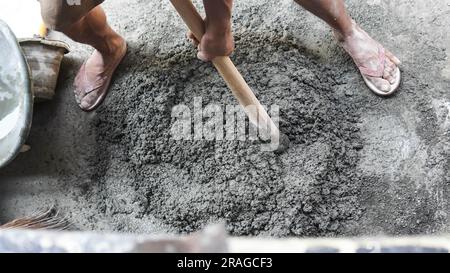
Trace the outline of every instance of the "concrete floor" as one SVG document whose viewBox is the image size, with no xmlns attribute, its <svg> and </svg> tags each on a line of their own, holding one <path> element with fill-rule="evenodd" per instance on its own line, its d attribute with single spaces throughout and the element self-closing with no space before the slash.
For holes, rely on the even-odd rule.
<svg viewBox="0 0 450 273">
<path fill-rule="evenodd" d="M 90 52 L 89 48 L 70 42 L 73 50 L 64 61 L 55 100 L 36 106 L 32 130 L 29 140 L 32 150 L 19 156 L 11 165 L 0 171 L 0 222 L 30 213 L 39 208 L 55 204 L 80 230 L 107 230 L 127 232 L 191 232 L 210 222 L 225 221 L 229 232 L 238 235 L 313 236 L 338 236 L 392 234 L 396 235 L 442 233 L 450 232 L 450 26 L 450 5 L 447 1 L 389 0 L 346 1 L 351 14 L 358 23 L 402 60 L 403 82 L 400 93 L 388 99 L 376 97 L 366 88 L 351 61 L 335 43 L 327 26 L 289 0 L 266 3 L 257 0 L 237 1 L 234 19 L 238 47 L 233 58 L 263 103 L 281 105 L 281 129 L 292 139 L 293 147 L 282 156 L 258 153 L 254 144 L 201 142 L 180 144 L 169 139 L 166 132 L 170 129 L 170 107 L 177 103 L 191 103 L 194 96 L 202 96 L 206 102 L 234 103 L 234 100 L 212 68 L 193 59 L 194 52 L 184 38 L 185 28 L 168 3 L 150 3 L 142 0 L 106 1 L 105 7 L 112 25 L 127 38 L 130 47 L 128 57 L 120 67 L 110 96 L 97 112 L 86 114 L 77 108 L 70 88 L 77 69 Z"/>
</svg>

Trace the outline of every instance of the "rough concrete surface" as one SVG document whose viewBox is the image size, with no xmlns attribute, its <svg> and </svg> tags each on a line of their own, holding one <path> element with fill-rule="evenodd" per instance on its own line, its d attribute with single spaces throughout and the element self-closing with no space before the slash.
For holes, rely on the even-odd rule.
<svg viewBox="0 0 450 273">
<path fill-rule="evenodd" d="M 391 98 L 378 98 L 367 89 L 351 60 L 336 44 L 327 26 L 291 1 L 236 1 L 234 20 L 237 48 L 232 58 L 263 104 L 280 106 L 282 131 L 288 135 L 292 143 L 289 151 L 280 155 L 260 151 L 259 143 L 254 141 L 175 141 L 170 136 L 172 106 L 182 103 L 192 107 L 194 97 L 202 97 L 203 103 L 236 104 L 235 99 L 212 67 L 195 59 L 195 51 L 185 38 L 185 27 L 167 1 L 128 0 L 124 1 L 106 1 L 105 7 L 112 25 L 128 39 L 129 51 L 124 63 L 120 66 L 111 91 L 103 106 L 92 114 L 79 111 L 72 94 L 72 83 L 77 69 L 90 52 L 90 48 L 70 42 L 74 50 L 64 59 L 56 99 L 36 106 L 32 131 L 28 142 L 33 148 L 0 172 L 0 222 L 29 213 L 39 208 L 54 204 L 68 216 L 77 229 L 147 233 L 159 232 L 182 233 L 194 231 L 212 222 L 224 221 L 230 234 L 238 235 L 309 236 L 393 235 L 424 234 L 450 232 L 450 59 L 450 5 L 448 1 L 388 0 L 346 1 L 351 14 L 361 26 L 402 59 L 403 82 L 399 93 Z"/>
</svg>

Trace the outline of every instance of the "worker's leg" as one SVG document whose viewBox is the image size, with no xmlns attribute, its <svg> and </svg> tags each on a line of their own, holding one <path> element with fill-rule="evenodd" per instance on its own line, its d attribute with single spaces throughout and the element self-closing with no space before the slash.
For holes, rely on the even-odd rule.
<svg viewBox="0 0 450 273">
<path fill-rule="evenodd" d="M 294 0 L 306 9 L 323 20 L 331 26 L 332 28 L 345 35 L 350 35 L 352 30 L 352 21 L 350 17 L 347 13 L 343 0 Z"/>
<path fill-rule="evenodd" d="M 358 67 L 376 71 L 381 61 L 385 61 L 385 65 L 383 75 L 378 77 L 369 77 L 372 82 L 380 89 L 387 92 L 396 77 L 395 71 L 400 62 L 394 55 L 387 51 L 385 60 L 380 60 L 379 53 L 380 44 L 374 40 L 357 25 L 353 21 L 347 12 L 343 0 L 295 0 L 295 1 L 330 25 L 334 30 L 337 38 L 341 43 L 344 48 L 354 59 Z"/>
<path fill-rule="evenodd" d="M 234 41 L 232 31 L 231 23 L 233 0 L 203 0 L 206 15 L 205 22 L 205 34 L 200 42 L 196 40 L 192 33 L 188 34 L 189 38 L 193 40 L 195 45 L 198 45 L 199 52 L 198 56 L 200 60 L 208 61 L 218 56 L 227 56 L 231 54 L 234 49 Z"/>
<path fill-rule="evenodd" d="M 90 12 L 75 23 L 63 30 L 62 32 L 75 41 L 92 46 L 104 56 L 108 59 L 117 54 L 117 50 L 123 45 L 123 38 L 116 33 L 107 23 L 106 16 L 103 10 L 99 5 L 90 11 Z"/>
<path fill-rule="evenodd" d="M 41 9 L 43 19 L 48 28 L 62 32 L 75 41 L 78 42 L 91 45 L 102 53 L 109 54 L 111 50 L 110 48 L 113 40 L 118 36 L 108 25 L 106 21 L 106 17 L 99 4 L 104 1 L 98 0 L 82 0 L 79 5 L 74 1 L 72 5 L 67 1 L 41 0 Z"/>
<path fill-rule="evenodd" d="M 126 44 L 124 39 L 119 35 L 108 25 L 104 11 L 99 5 L 103 0 L 81 0 L 81 5 L 69 5 L 67 1 L 41 0 L 41 5 L 43 18 L 46 24 L 51 28 L 62 32 L 75 41 L 93 46 L 96 49 L 89 59 L 82 66 L 75 80 L 75 94 L 77 101 L 82 109 L 88 111 L 92 110 L 98 106 L 104 98 L 108 89 L 112 75 L 118 64 L 122 59 L 126 51 Z"/>
<path fill-rule="evenodd" d="M 61 31 L 79 20 L 87 14 L 91 10 L 95 7 L 101 4 L 105 0 L 63 0 L 59 1 L 51 0 L 39 0 L 41 7 L 41 11 L 42 17 L 47 27 L 53 30 Z"/>
</svg>

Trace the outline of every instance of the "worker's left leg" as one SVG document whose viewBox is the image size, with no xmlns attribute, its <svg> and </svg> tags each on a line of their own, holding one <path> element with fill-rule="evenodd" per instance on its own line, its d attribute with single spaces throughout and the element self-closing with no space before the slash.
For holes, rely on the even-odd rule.
<svg viewBox="0 0 450 273">
<path fill-rule="evenodd" d="M 105 13 L 100 6 L 103 0 L 60 1 L 48 0 L 40 0 L 42 16 L 45 23 L 50 29 L 56 30 L 62 32 L 75 41 L 90 45 L 96 49 L 89 59 L 82 66 L 75 80 L 75 96 L 79 105 L 83 110 L 88 111 L 94 110 L 103 100 L 108 90 L 111 79 L 113 73 L 125 54 L 126 50 L 126 44 L 124 39 L 119 35 L 108 25 Z"/>
<path fill-rule="evenodd" d="M 355 23 L 347 13 L 343 0 L 294 0 L 299 4 L 329 24 L 334 30 L 335 35 L 345 50 L 350 54 L 361 71 L 366 73 L 367 78 L 379 89 L 384 92 L 391 92 L 391 85 L 399 75 L 397 75 L 397 66 L 401 63 L 393 54 L 386 50 L 385 55 L 379 53 L 385 50 L 378 42 L 373 39 Z"/>
<path fill-rule="evenodd" d="M 94 110 L 102 101 L 105 97 L 110 85 L 111 78 L 117 67 L 126 53 L 126 41 L 119 35 L 108 25 L 104 11 L 99 5 L 93 9 L 83 18 L 64 31 L 66 35 L 78 42 L 88 44 L 92 46 L 96 49 L 88 60 L 82 66 L 75 80 L 75 96 L 79 105 L 82 110 L 89 111 Z"/>
</svg>

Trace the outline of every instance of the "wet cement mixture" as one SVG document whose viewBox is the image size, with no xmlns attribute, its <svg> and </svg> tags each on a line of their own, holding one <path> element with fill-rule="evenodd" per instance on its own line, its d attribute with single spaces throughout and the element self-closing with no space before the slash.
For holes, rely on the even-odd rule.
<svg viewBox="0 0 450 273">
<path fill-rule="evenodd" d="M 175 105 L 184 104 L 192 108 L 194 99 L 201 96 L 203 104 L 235 105 L 236 101 L 214 68 L 195 59 L 195 51 L 184 37 L 185 27 L 167 2 L 149 5 L 146 1 L 107 1 L 105 7 L 111 22 L 129 41 L 129 51 L 115 78 L 111 92 L 103 106 L 93 113 L 82 113 L 73 100 L 71 83 L 80 64 L 89 53 L 89 48 L 72 43 L 74 51 L 64 60 L 56 100 L 36 106 L 32 131 L 28 142 L 33 148 L 0 172 L 0 222 L 26 214 L 36 209 L 54 204 L 67 215 L 76 229 L 148 233 L 161 232 L 182 233 L 195 231 L 210 223 L 224 221 L 230 234 L 237 235 L 308 236 L 338 236 L 392 234 L 423 234 L 449 232 L 450 164 L 450 65 L 448 59 L 450 39 L 448 32 L 450 7 L 442 0 L 426 4 L 420 1 L 402 0 L 394 5 L 388 1 L 347 1 L 352 15 L 366 29 L 402 58 L 404 79 L 400 92 L 389 99 L 374 96 L 365 86 L 350 59 L 335 43 L 326 26 L 288 0 L 263 4 L 256 0 L 236 3 L 234 20 L 237 48 L 232 58 L 262 103 L 280 106 L 280 128 L 292 141 L 290 149 L 282 155 L 261 151 L 258 141 L 174 141 L 170 130 L 174 122 L 170 112 Z"/>
</svg>

